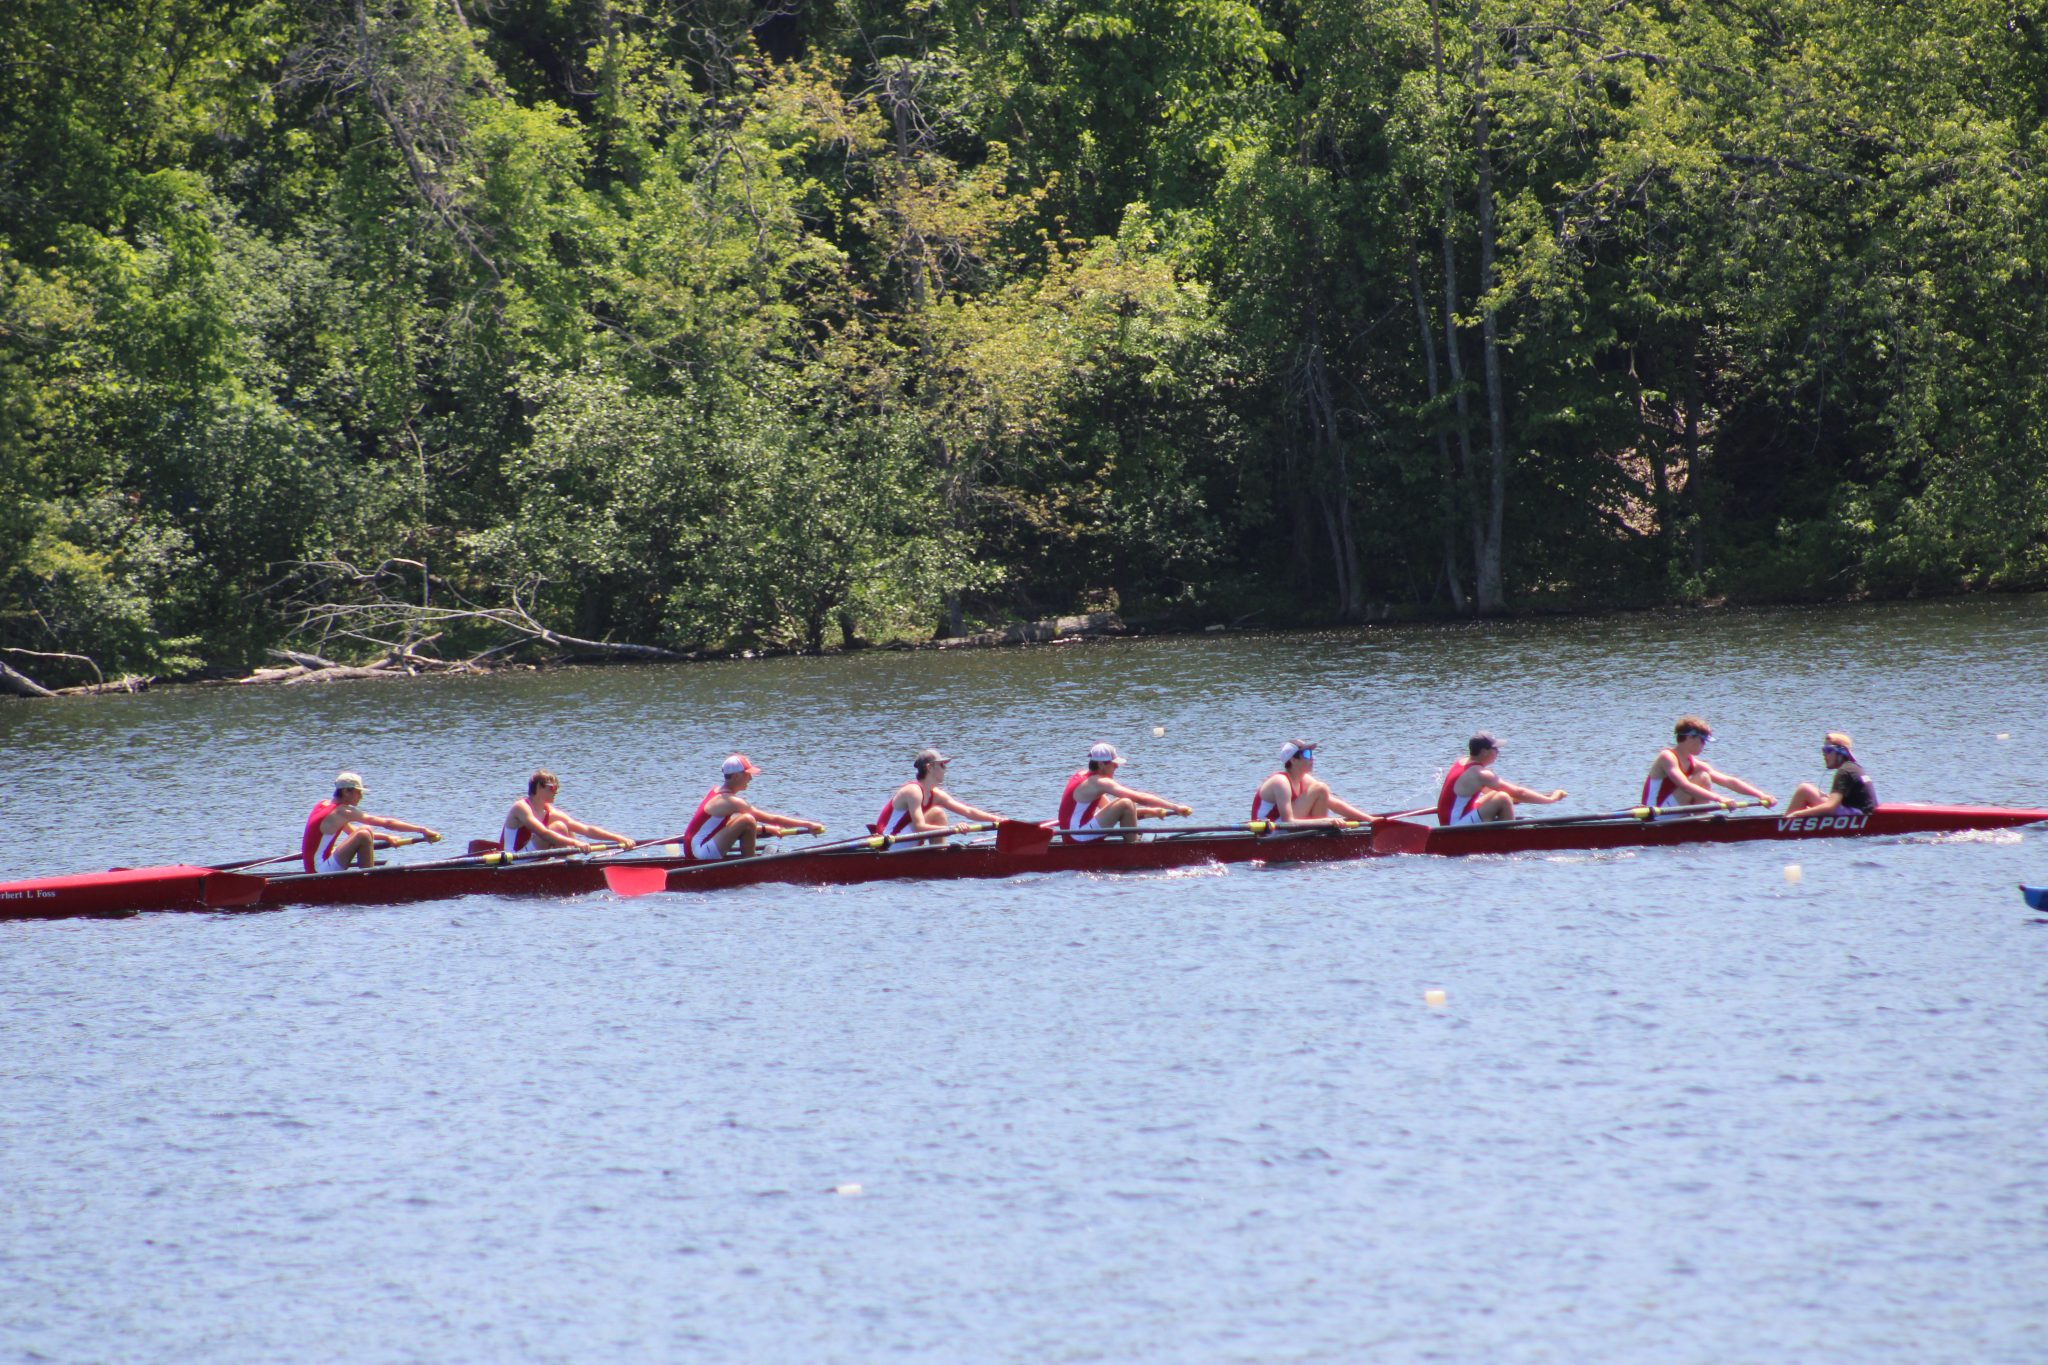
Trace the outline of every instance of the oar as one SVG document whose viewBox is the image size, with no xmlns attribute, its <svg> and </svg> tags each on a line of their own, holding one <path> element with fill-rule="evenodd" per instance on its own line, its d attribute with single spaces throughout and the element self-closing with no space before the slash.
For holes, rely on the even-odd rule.
<svg viewBox="0 0 2048 1365">
<path fill-rule="evenodd" d="M 1690 818 L 1709 817 L 1736 810 L 1773 804 L 1757 799 L 1745 799 L 1740 801 L 1702 803 L 1671 807 L 1636 806 L 1606 813 L 1555 817 L 1519 818 L 1501 823 L 1515 827 L 1572 825 L 1612 821 L 1633 820 L 1647 823 L 1674 817 Z"/>
<path fill-rule="evenodd" d="M 269 879 L 259 875 L 249 875 L 232 871 L 219 871 L 203 879 L 200 888 L 203 905 L 210 909 L 238 908 L 254 904 L 260 899 Z"/>
<path fill-rule="evenodd" d="M 627 899 L 667 890 L 671 874 L 685 875 L 728 865 L 750 866 L 825 852 L 848 854 L 886 850 L 898 844 L 922 842 L 958 834 L 985 832 L 999 827 L 995 822 L 953 826 L 906 834 L 884 835 L 870 834 L 746 858 L 710 860 L 678 867 L 642 867 L 613 865 L 604 869 L 607 884 L 614 893 Z"/>
<path fill-rule="evenodd" d="M 215 871 L 240 871 L 282 862 L 301 860 L 304 853 L 295 851 L 287 854 L 235 861 L 217 865 Z M 398 848 L 425 841 L 425 836 L 417 835 L 409 837 L 392 839 L 380 846 L 386 848 Z M 471 847 L 473 853 L 477 841 L 473 841 Z"/>
<path fill-rule="evenodd" d="M 1435 810 L 1431 807 L 1385 815 L 1370 815 L 1363 821 L 1346 820 L 1330 825 L 1296 824 L 1280 821 L 1251 821 L 1230 825 L 1178 828 L 1164 836 L 1169 839 L 1206 835 L 1241 833 L 1255 835 L 1304 835 L 1362 829 L 1380 821 L 1405 818 Z M 997 830 L 997 850 L 1002 853 L 1030 856 L 1047 852 L 1054 837 L 1073 834 L 1093 835 L 1109 838 L 1120 837 L 1122 830 L 1112 829 L 1106 832 L 1100 828 L 1057 828 L 1037 822 L 1002 821 Z"/>
</svg>

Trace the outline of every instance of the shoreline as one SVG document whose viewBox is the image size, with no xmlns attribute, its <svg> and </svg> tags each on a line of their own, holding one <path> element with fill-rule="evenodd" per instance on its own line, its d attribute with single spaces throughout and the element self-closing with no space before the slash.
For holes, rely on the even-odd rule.
<svg viewBox="0 0 2048 1365">
<path fill-rule="evenodd" d="M 1581 608 L 1529 606 L 1484 618 L 1465 613 L 1382 613 L 1354 623 L 1334 620 L 1255 625 L 1249 616 L 1200 626 L 1164 621 L 1127 622 L 1115 611 L 1047 617 L 955 637 L 835 646 L 816 652 L 754 647 L 670 652 L 643 646 L 622 646 L 615 652 L 576 651 L 551 658 L 484 663 L 473 660 L 442 660 L 408 651 L 368 664 L 349 664 L 279 647 L 268 652 L 280 662 L 238 674 L 212 673 L 166 678 L 132 674 L 91 684 L 28 691 L 0 685 L 0 700 L 33 701 L 136 694 L 162 689 L 327 685 L 342 682 L 474 677 L 575 667 L 724 662 L 787 657 L 832 657 L 881 652 L 935 652 L 1091 643 L 1114 640 L 1190 638 L 1217 635 L 1281 635 L 1339 630 L 1391 630 L 1453 626 L 1511 626 L 1531 622 L 1648 616 L 1836 610 L 1890 604 L 1975 601 L 2048 595 L 2043 589 L 1984 590 L 1891 597 L 1862 596 L 1801 602 L 1733 603 L 1723 599 L 1699 603 Z M 10 676 L 35 685 L 0 661 L 0 683 Z"/>
</svg>

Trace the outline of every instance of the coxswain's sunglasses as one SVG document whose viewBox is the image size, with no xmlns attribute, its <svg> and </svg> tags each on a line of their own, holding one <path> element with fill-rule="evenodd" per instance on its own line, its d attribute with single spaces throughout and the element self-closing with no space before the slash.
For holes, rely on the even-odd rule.
<svg viewBox="0 0 2048 1365">
<path fill-rule="evenodd" d="M 1825 743 L 1821 746 L 1821 750 L 1824 755 L 1836 755 L 1847 758 L 1852 756 L 1851 751 L 1847 748 L 1829 743 Z"/>
</svg>

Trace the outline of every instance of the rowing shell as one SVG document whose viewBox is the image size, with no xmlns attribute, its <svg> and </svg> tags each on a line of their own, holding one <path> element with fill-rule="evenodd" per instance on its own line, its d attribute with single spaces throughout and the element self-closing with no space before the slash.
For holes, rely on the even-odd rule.
<svg viewBox="0 0 2048 1365">
<path fill-rule="evenodd" d="M 1081 844 L 1055 843 L 1034 852 L 1002 852 L 990 844 L 908 847 L 883 853 L 856 849 L 692 864 L 667 870 L 660 884 L 634 866 L 614 863 L 606 874 L 614 889 L 631 896 L 656 891 L 707 891 L 775 882 L 805 885 L 838 885 L 901 880 L 994 879 L 1033 873 L 1070 872 L 1116 873 L 1158 871 L 1200 865 L 1309 863 L 1367 858 L 1377 854 L 1368 831 L 1319 830 L 1269 835 L 1156 835 L 1132 843 L 1111 839 Z"/>
<path fill-rule="evenodd" d="M 1623 819 L 1554 824 L 1533 820 L 1442 827 L 1402 821 L 1380 822 L 1374 830 L 1376 853 L 1460 855 L 1592 850 L 1621 847 L 1889 836 L 1999 829 L 2048 821 L 2048 810 L 1888 803 L 1872 813 L 1766 814 L 1711 814 L 1647 820 Z"/>
<path fill-rule="evenodd" d="M 177 865 L 71 875 L 0 884 L 0 920 L 111 916 L 154 910 L 266 909 L 289 905 L 398 904 L 478 894 L 564 896 L 604 890 L 606 863 L 566 857 L 492 866 L 466 858 L 457 863 L 394 864 L 329 873 L 264 875 L 197 866 Z M 688 860 L 677 857 L 634 859 L 635 865 L 676 866 Z"/>
</svg>

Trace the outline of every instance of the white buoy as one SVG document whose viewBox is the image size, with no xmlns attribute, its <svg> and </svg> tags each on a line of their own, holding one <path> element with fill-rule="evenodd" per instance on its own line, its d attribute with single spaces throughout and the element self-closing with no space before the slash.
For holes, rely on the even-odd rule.
<svg viewBox="0 0 2048 1365">
<path fill-rule="evenodd" d="M 855 1183 L 847 1183 L 835 1186 L 832 1192 L 842 1197 L 858 1197 L 864 1193 L 862 1185 Z"/>
<path fill-rule="evenodd" d="M 1786 864 L 1783 869 L 1783 876 L 1787 885 L 1798 886 L 1803 880 L 1803 870 L 1800 864 Z"/>
<path fill-rule="evenodd" d="M 1152 734 L 1154 738 L 1163 738 L 1166 732 L 1165 727 L 1155 725 L 1152 729 Z"/>
<path fill-rule="evenodd" d="M 1444 990 L 1433 988 L 1426 991 L 1424 998 L 1426 1006 L 1433 1010 L 1439 1010 L 1445 1007 L 1446 1001 L 1446 994 Z"/>
<path fill-rule="evenodd" d="M 2009 741 L 2011 735 L 2007 732 L 2001 732 L 1996 735 L 1996 739 L 2001 742 Z"/>
</svg>

